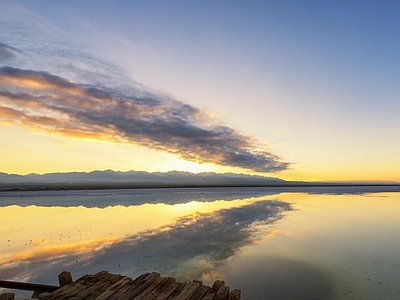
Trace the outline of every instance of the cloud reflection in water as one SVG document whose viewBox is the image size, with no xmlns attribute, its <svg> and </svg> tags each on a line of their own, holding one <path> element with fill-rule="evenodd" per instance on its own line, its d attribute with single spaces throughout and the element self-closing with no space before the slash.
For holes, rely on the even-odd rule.
<svg viewBox="0 0 400 300">
<path fill-rule="evenodd" d="M 177 219 L 175 223 L 164 226 L 135 235 L 129 237 L 125 240 L 113 243 L 96 250 L 79 252 L 43 253 L 31 257 L 27 260 L 14 263 L 2 268 L 1 272 L 4 277 L 37 282 L 54 284 L 57 276 L 63 270 L 70 270 L 75 278 L 87 273 L 92 273 L 104 269 L 109 271 L 135 277 L 140 273 L 148 271 L 158 271 L 164 275 L 173 276 L 182 281 L 187 277 L 194 278 L 200 278 L 205 273 L 210 272 L 222 265 L 226 259 L 238 253 L 242 247 L 251 244 L 258 239 L 262 225 L 272 224 L 283 217 L 283 212 L 291 209 L 290 203 L 267 200 L 262 200 L 244 206 L 220 210 L 210 213 L 198 213 Z"/>
<path fill-rule="evenodd" d="M 210 268 L 214 268 L 220 264 L 227 258 L 238 252 L 240 248 L 251 243 L 256 239 L 258 231 L 257 225 L 273 223 L 282 217 L 282 212 L 290 209 L 290 204 L 276 201 L 261 201 L 245 206 L 221 210 L 213 213 L 192 215 L 181 218 L 174 224 L 143 233 L 140 237 L 134 236 L 124 241 L 116 243 L 105 249 L 103 253 L 94 257 L 94 264 L 98 264 L 104 261 L 112 261 L 116 257 L 122 267 L 129 273 L 132 267 L 145 271 L 149 268 L 159 270 L 164 274 L 165 272 L 181 279 L 188 270 L 182 270 L 180 264 L 191 262 L 192 266 L 195 260 L 201 264 L 195 275 L 193 268 L 189 277 L 200 277 L 206 264 Z"/>
</svg>

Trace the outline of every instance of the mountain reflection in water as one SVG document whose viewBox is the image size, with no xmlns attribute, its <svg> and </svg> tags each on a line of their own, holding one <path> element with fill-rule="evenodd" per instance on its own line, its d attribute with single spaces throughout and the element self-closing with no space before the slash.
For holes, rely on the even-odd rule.
<svg viewBox="0 0 400 300">
<path fill-rule="evenodd" d="M 151 218 L 159 214 L 160 204 L 145 204 L 147 217 L 146 229 L 120 239 L 105 238 L 103 245 L 99 239 L 87 244 L 72 241 L 69 235 L 67 243 L 61 243 L 57 246 L 42 247 L 40 243 L 25 245 L 33 250 L 7 254 L 7 261 L 2 261 L 1 273 L 3 278 L 15 280 L 46 283 L 54 283 L 57 274 L 64 270 L 70 270 L 75 277 L 105 269 L 109 271 L 134 277 L 138 274 L 150 271 L 156 271 L 166 276 L 172 276 L 180 280 L 200 278 L 205 274 L 212 272 L 228 258 L 235 255 L 244 246 L 256 241 L 261 231 L 266 231 L 266 225 L 271 224 L 282 218 L 284 212 L 291 209 L 290 203 L 254 198 L 230 201 L 228 205 L 225 201 L 216 201 L 212 203 L 191 202 L 172 206 L 161 205 L 161 209 L 167 207 L 175 212 L 170 218 L 170 222 L 156 227 L 152 225 L 158 223 Z M 111 231 L 114 223 L 117 227 L 120 220 L 106 219 L 106 216 L 119 217 L 112 210 L 125 210 L 140 209 L 142 206 L 128 207 L 115 206 L 100 211 L 110 210 L 108 214 L 102 216 L 103 220 L 95 216 L 100 210 L 81 208 L 64 208 L 57 214 L 67 214 L 70 210 L 81 215 L 87 214 L 86 221 L 79 225 L 93 227 L 92 221 L 98 222 L 105 221 Z M 3 209 L 17 209 L 22 217 L 31 211 L 35 218 L 46 220 L 52 212 L 61 209 L 30 206 L 23 208 L 12 206 Z M 121 218 L 129 219 L 130 214 L 120 214 Z M 63 223 L 53 225 L 63 231 Z M 6 221 L 18 220 L 18 214 L 13 213 L 14 219 Z M 9 243 L 16 238 L 9 238 Z M 72 218 L 69 223 L 75 223 Z M 81 235 L 85 231 L 79 230 Z"/>
<path fill-rule="evenodd" d="M 134 197 L 131 192 L 79 195 L 85 203 L 95 204 L 98 196 L 102 207 L 79 206 L 77 196 L 52 195 L 50 202 L 48 196 L 35 196 L 11 197 L 15 202 L 10 206 L 10 197 L 0 197 L 0 233 L 4 246 L 0 250 L 0 275 L 2 279 L 50 284 L 57 284 L 57 275 L 64 270 L 70 271 L 75 279 L 85 274 L 104 270 L 133 277 L 145 272 L 156 271 L 165 276 L 172 276 L 178 280 L 199 279 L 208 285 L 217 279 L 225 280 L 230 287 L 242 289 L 242 299 L 376 299 L 381 295 L 387 295 L 386 299 L 398 299 L 398 269 L 400 262 L 398 249 L 400 224 L 398 213 L 400 209 L 400 193 L 364 193 L 357 190 L 354 194 L 339 189 L 334 193 L 329 189 L 299 193 L 284 193 L 249 188 L 239 191 L 238 198 L 234 198 L 235 189 L 219 189 L 139 191 Z M 163 203 L 137 204 L 151 198 Z M 44 202 L 62 203 L 62 206 L 45 206 Z M 174 203 L 173 196 L 181 193 L 178 203 Z M 138 203 L 127 205 L 131 198 L 137 198 Z M 41 202 L 40 206 L 25 203 Z"/>
</svg>

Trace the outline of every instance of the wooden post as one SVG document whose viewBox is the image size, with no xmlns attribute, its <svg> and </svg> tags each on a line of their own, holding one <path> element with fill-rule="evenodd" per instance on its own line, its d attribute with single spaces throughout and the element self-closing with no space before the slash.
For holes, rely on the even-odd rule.
<svg viewBox="0 0 400 300">
<path fill-rule="evenodd" d="M 73 282 L 72 276 L 70 272 L 66 271 L 62 271 L 58 276 L 59 282 L 60 287 L 62 287 L 69 284 Z"/>
</svg>

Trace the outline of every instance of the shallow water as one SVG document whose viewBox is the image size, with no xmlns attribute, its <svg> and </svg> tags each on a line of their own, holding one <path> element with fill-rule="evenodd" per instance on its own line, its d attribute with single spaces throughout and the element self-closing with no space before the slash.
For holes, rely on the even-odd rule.
<svg viewBox="0 0 400 300">
<path fill-rule="evenodd" d="M 229 287 L 242 289 L 242 299 L 399 299 L 400 295 L 400 195 L 399 188 L 367 188 L 304 188 L 300 190 L 257 188 L 223 188 L 139 190 L 36 192 L 0 193 L 0 279 L 57 285 L 57 275 L 64 270 L 70 271 L 75 279 L 85 274 L 105 270 L 133 277 L 145 272 L 156 271 L 163 276 L 174 276 L 177 280 L 198 279 L 209 285 L 217 279 L 225 280 Z M 23 298 L 30 294 L 19 292 L 18 297 Z"/>
</svg>

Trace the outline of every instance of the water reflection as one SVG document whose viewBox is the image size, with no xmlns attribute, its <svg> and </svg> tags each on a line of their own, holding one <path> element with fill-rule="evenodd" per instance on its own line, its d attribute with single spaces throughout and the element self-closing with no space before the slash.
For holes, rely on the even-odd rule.
<svg viewBox="0 0 400 300">
<path fill-rule="evenodd" d="M 318 186 L 310 187 L 306 186 L 290 187 L 264 187 L 242 188 L 176 188 L 142 189 L 90 190 L 77 190 L 65 191 L 59 190 L 19 191 L 4 191 L 0 192 L 0 207 L 8 206 L 17 204 L 20 206 L 28 206 L 33 205 L 47 207 L 59 206 L 64 207 L 74 207 L 83 206 L 89 208 L 95 207 L 102 208 L 119 205 L 124 206 L 142 205 L 148 203 L 181 204 L 193 201 L 204 202 L 212 202 L 218 200 L 229 201 L 243 199 L 276 195 L 282 193 L 288 193 L 327 194 L 333 195 L 354 194 L 362 194 L 376 192 L 400 192 L 400 185 L 392 186 L 356 186 L 328 187 Z"/>
<path fill-rule="evenodd" d="M 227 279 L 232 286 L 246 286 L 245 293 L 246 299 L 274 299 L 297 300 L 322 300 L 333 299 L 334 289 L 332 278 L 323 270 L 314 265 L 301 261 L 275 256 L 266 256 L 261 258 L 256 256 L 246 256 L 246 258 L 236 262 L 237 267 L 248 276 L 244 276 L 240 273 L 231 272 L 227 273 Z"/>
<path fill-rule="evenodd" d="M 202 213 L 200 203 L 192 203 L 170 207 L 177 214 L 182 214 L 172 222 L 150 229 L 145 230 L 116 241 L 111 238 L 102 240 L 95 240 L 90 243 L 77 243 L 63 244 L 53 248 L 40 247 L 36 250 L 28 252 L 14 253 L 8 256 L 0 268 L 2 277 L 10 279 L 47 283 L 54 283 L 57 274 L 64 270 L 69 270 L 76 276 L 99 271 L 104 269 L 113 272 L 134 276 L 147 271 L 158 271 L 164 275 L 173 276 L 180 280 L 188 278 L 201 278 L 203 273 L 211 272 L 226 259 L 236 254 L 243 246 L 248 245 L 257 240 L 261 227 L 273 223 L 282 218 L 284 212 L 291 209 L 291 205 L 285 202 L 266 200 L 252 200 L 248 202 L 238 201 L 228 202 L 233 207 L 220 209 L 221 205 L 227 207 L 227 203 L 219 202 L 213 204 L 215 210 L 207 211 L 212 208 L 211 203 L 206 206 Z M 148 219 L 156 216 L 160 205 L 147 205 L 147 228 L 153 228 L 149 223 L 156 223 L 160 220 Z M 166 211 L 167 206 L 163 205 L 161 210 Z M 45 215 L 35 216 L 45 218 Z M 153 214 L 149 214 L 153 207 Z M 112 226 L 112 222 L 107 225 Z"/>
<path fill-rule="evenodd" d="M 261 225 L 271 224 L 283 217 L 282 212 L 290 210 L 290 204 L 277 201 L 260 201 L 245 206 L 220 210 L 212 213 L 198 214 L 181 218 L 174 224 L 166 226 L 134 236 L 103 249 L 100 254 L 93 257 L 91 264 L 98 265 L 104 262 L 115 262 L 127 273 L 134 273 L 133 270 L 145 271 L 149 268 L 179 279 L 200 278 L 203 273 L 211 271 L 223 263 L 225 259 L 234 255 L 244 246 L 252 243 L 256 240 Z M 188 264 L 192 268 L 187 268 Z"/>
<path fill-rule="evenodd" d="M 273 188 L 270 189 L 260 188 L 247 189 L 239 188 L 161 188 L 159 189 L 129 189 L 107 190 L 84 190 L 62 191 L 43 190 L 37 191 L 13 191 L 0 193 L 0 206 L 7 206 L 17 204 L 20 206 L 28 206 L 33 205 L 37 206 L 50 207 L 56 206 L 65 207 L 74 207 L 83 206 L 89 208 L 95 207 L 104 208 L 111 206 L 133 206 L 147 204 L 155 204 L 160 203 L 173 205 L 174 204 L 182 204 L 194 201 L 201 202 L 213 202 L 217 200 L 229 201 L 259 197 L 276 194 L 282 190 Z"/>
<path fill-rule="evenodd" d="M 398 217 L 400 210 L 400 193 L 361 193 L 357 189 L 353 195 L 339 189 L 333 196 L 328 188 L 317 193 L 286 193 L 256 197 L 261 190 L 242 190 L 243 198 L 211 201 L 193 201 L 180 204 L 149 204 L 125 206 L 114 206 L 116 199 L 111 199 L 104 208 L 77 206 L 68 207 L 22 206 L 16 205 L 0 207 L 0 238 L 3 245 L 0 249 L 0 277 L 7 279 L 52 284 L 57 284 L 57 274 L 64 270 L 70 270 L 75 278 L 102 270 L 134 276 L 147 271 L 157 271 L 166 276 L 173 276 L 179 280 L 192 279 L 201 279 L 208 284 L 217 279 L 226 280 L 229 286 L 242 289 L 243 299 L 352 299 L 399 299 L 400 235 L 400 222 Z M 53 202 L 62 202 L 69 197 L 58 196 Z M 170 196 L 182 191 L 170 192 Z M 128 194 L 123 197 L 134 197 Z"/>
</svg>

